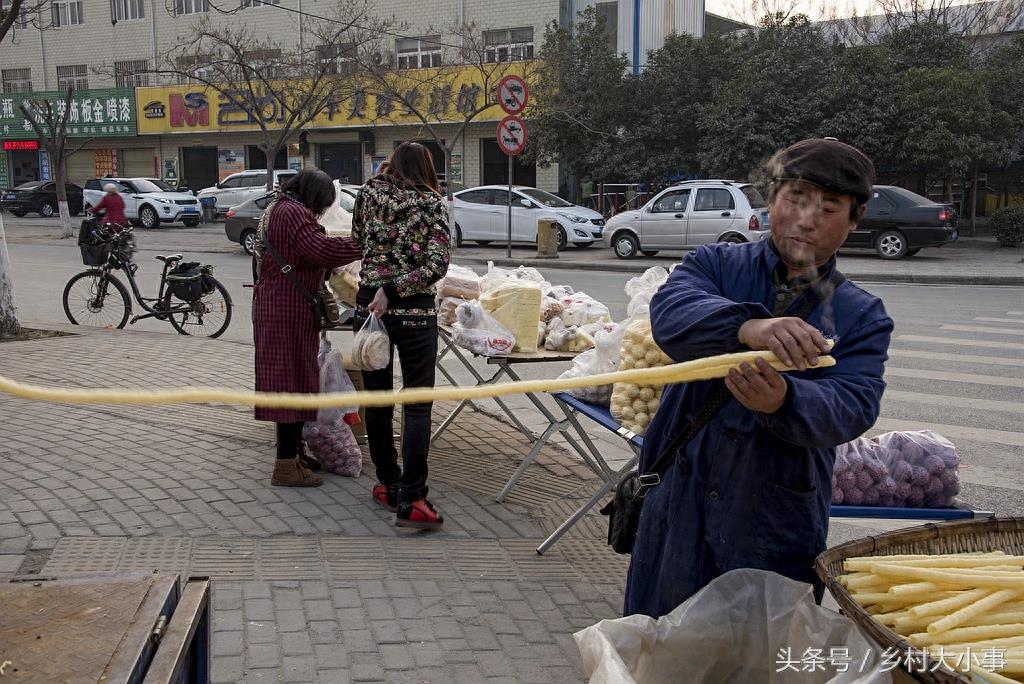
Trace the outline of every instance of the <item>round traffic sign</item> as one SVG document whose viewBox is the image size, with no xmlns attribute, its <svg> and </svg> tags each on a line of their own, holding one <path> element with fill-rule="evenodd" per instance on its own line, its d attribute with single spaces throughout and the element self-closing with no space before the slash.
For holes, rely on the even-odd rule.
<svg viewBox="0 0 1024 684">
<path fill-rule="evenodd" d="M 521 153 L 525 147 L 527 136 L 526 128 L 525 124 L 521 118 L 511 114 L 500 121 L 497 128 L 497 141 L 501 151 L 510 156 L 515 156 Z"/>
<path fill-rule="evenodd" d="M 511 115 L 519 114 L 525 109 L 529 96 L 529 90 L 524 79 L 515 75 L 507 75 L 500 80 L 497 86 L 498 103 L 505 112 Z"/>
</svg>

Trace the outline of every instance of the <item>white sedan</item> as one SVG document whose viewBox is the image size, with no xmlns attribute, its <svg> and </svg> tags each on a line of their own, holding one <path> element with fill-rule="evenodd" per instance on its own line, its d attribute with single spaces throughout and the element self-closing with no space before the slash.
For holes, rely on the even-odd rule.
<svg viewBox="0 0 1024 684">
<path fill-rule="evenodd" d="M 512 242 L 536 244 L 539 219 L 555 219 L 558 223 L 559 249 L 571 244 L 577 247 L 589 247 L 593 242 L 602 238 L 605 220 L 601 214 L 591 209 L 573 204 L 549 192 L 526 186 L 512 186 Z M 456 245 L 468 240 L 484 245 L 494 242 L 503 242 L 507 239 L 509 186 L 492 185 L 471 188 L 454 194 L 455 237 Z"/>
</svg>

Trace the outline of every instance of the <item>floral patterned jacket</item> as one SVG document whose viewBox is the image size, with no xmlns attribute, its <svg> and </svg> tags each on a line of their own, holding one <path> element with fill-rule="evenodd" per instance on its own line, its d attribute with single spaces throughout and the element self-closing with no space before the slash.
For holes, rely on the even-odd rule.
<svg viewBox="0 0 1024 684">
<path fill-rule="evenodd" d="M 434 193 L 424 194 L 397 186 L 386 175 L 371 178 L 361 189 L 354 207 L 352 237 L 363 253 L 360 286 L 382 289 L 391 301 L 416 295 L 435 293 L 435 283 L 447 273 L 450 257 L 449 215 L 442 196 Z"/>
</svg>

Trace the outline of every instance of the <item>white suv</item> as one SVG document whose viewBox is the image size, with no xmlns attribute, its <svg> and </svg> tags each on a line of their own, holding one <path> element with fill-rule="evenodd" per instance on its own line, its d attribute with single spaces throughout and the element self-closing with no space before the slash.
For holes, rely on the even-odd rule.
<svg viewBox="0 0 1024 684">
<path fill-rule="evenodd" d="M 770 234 L 767 203 L 754 185 L 727 180 L 695 180 L 681 183 L 661 191 L 640 209 L 622 212 L 607 220 L 604 233 L 606 242 L 619 258 L 631 259 L 641 252 L 646 256 L 653 256 L 661 250 L 676 250 L 717 242 L 752 242 L 764 239 Z"/>
<path fill-rule="evenodd" d="M 160 179 L 156 178 L 134 177 L 136 178 L 109 178 L 89 179 L 84 186 L 83 197 L 85 205 L 89 207 L 97 205 L 105 194 L 104 185 L 114 184 L 125 203 L 125 214 L 129 221 L 139 224 L 145 228 L 158 228 L 160 224 L 180 221 L 185 225 L 191 227 L 198 225 L 201 213 L 198 201 L 191 193 L 177 191 Z"/>
<path fill-rule="evenodd" d="M 217 215 L 224 215 L 231 207 L 261 196 L 266 193 L 267 177 L 267 170 L 247 170 L 230 175 L 217 185 L 200 190 L 196 196 L 200 201 L 211 197 L 215 199 L 215 210 Z M 274 171 L 274 187 L 278 188 L 297 174 L 298 171 L 283 169 Z"/>
</svg>

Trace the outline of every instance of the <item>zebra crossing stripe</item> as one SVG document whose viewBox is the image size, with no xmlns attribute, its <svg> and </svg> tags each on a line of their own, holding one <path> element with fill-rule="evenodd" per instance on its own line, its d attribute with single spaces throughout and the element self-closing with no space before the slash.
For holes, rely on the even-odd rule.
<svg viewBox="0 0 1024 684">
<path fill-rule="evenodd" d="M 1024 447 L 1024 433 L 935 423 L 925 423 L 914 420 L 901 420 L 881 418 L 875 424 L 872 434 L 880 432 L 930 430 L 937 432 L 956 444 L 958 440 L 963 440 L 1009 446 Z"/>
<path fill-rule="evenodd" d="M 1004 366 L 1021 367 L 1021 360 L 1017 358 L 982 356 L 976 355 L 923 351 L 908 349 L 898 349 L 890 348 L 888 352 L 890 357 L 902 357 L 943 361 L 947 361 L 962 365 L 967 364 L 996 365 Z"/>
<path fill-rule="evenodd" d="M 1024 388 L 1024 378 L 1013 378 L 1001 376 L 996 376 L 928 370 L 893 367 L 887 367 L 885 372 L 887 376 L 892 376 L 955 382 L 996 386 L 1012 388 Z"/>
<path fill-rule="evenodd" d="M 908 334 L 904 335 L 901 334 L 896 337 L 897 340 L 913 342 L 920 342 L 934 344 L 940 344 L 978 347 L 1019 351 L 1024 351 L 1024 344 L 1011 342 L 996 342 L 992 341 L 958 338 L 948 338 Z"/>
<path fill-rule="evenodd" d="M 958 332 L 967 332 L 987 334 L 1016 335 L 1024 335 L 1024 329 L 997 328 L 991 327 L 950 324 L 944 324 L 940 326 L 940 330 L 946 330 Z"/>
</svg>

